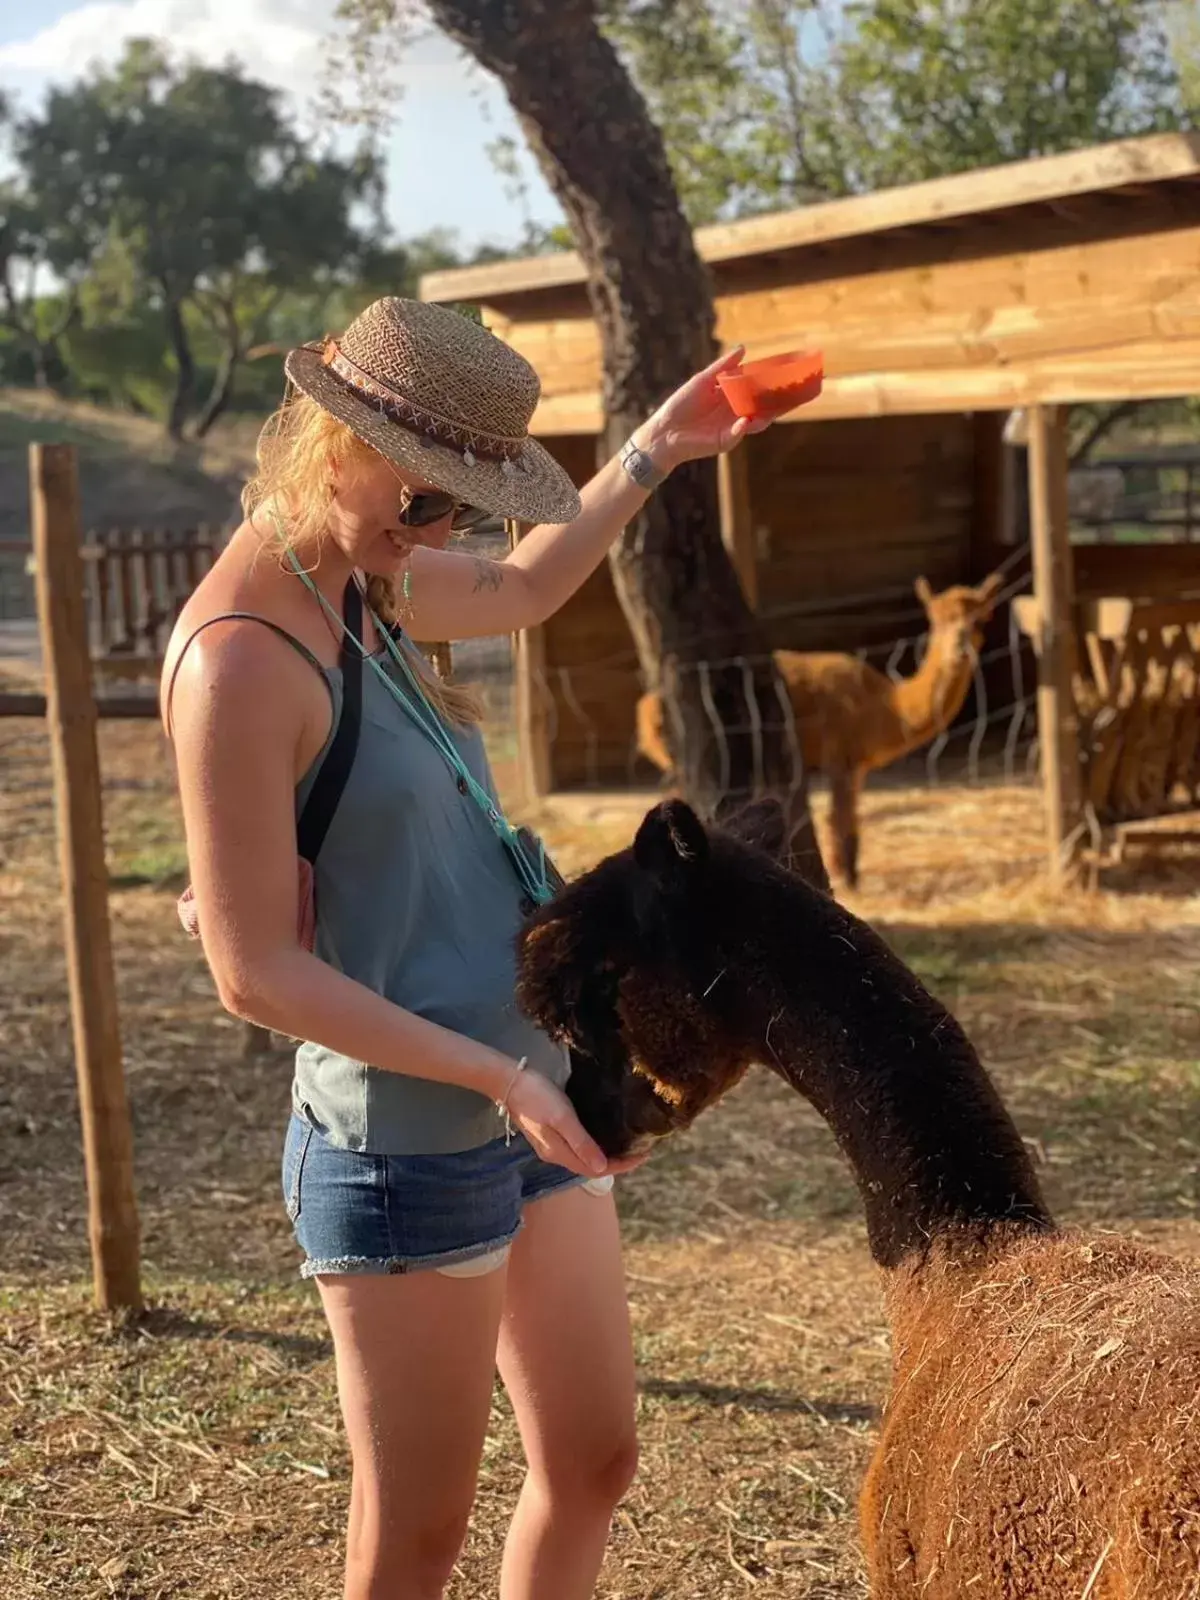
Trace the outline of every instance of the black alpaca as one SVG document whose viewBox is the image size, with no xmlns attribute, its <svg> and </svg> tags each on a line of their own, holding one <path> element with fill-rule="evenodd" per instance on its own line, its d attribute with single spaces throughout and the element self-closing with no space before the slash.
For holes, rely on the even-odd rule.
<svg viewBox="0 0 1200 1600">
<path fill-rule="evenodd" d="M 859 1502 L 874 1600 L 1200 1600 L 1200 1268 L 1113 1238 L 1060 1231 L 1049 1216 L 1021 1139 L 962 1029 L 870 928 L 739 837 L 709 832 L 677 801 L 649 814 L 632 849 L 609 859 L 566 889 L 523 934 L 520 995 L 532 1015 L 570 1044 L 574 1068 L 569 1090 L 583 1121 L 613 1155 L 687 1124 L 757 1061 L 767 1063 L 822 1111 L 852 1166 L 864 1201 L 870 1247 L 881 1268 L 893 1341 L 893 1376 L 881 1437 Z M 759 846 L 778 846 L 783 830 L 768 807 L 741 824 Z"/>
</svg>

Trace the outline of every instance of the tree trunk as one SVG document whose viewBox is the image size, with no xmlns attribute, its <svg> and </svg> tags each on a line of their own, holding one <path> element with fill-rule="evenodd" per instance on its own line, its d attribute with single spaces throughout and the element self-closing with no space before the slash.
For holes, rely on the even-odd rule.
<svg viewBox="0 0 1200 1600">
<path fill-rule="evenodd" d="M 30 333 L 28 340 L 33 366 L 34 388 L 40 391 L 48 390 L 50 386 L 48 350 L 43 340 L 34 333 Z"/>
<path fill-rule="evenodd" d="M 611 45 L 598 30 L 592 0 L 429 0 L 435 22 L 502 82 L 547 181 L 566 212 L 588 275 L 588 291 L 603 343 L 607 457 L 666 396 L 717 354 L 711 286 L 675 192 L 661 136 Z M 612 549 L 613 579 L 649 686 L 663 693 L 669 747 L 686 794 L 709 814 L 724 814 L 765 790 L 778 793 L 788 806 L 795 858 L 823 877 L 808 814 L 807 789 L 786 695 L 720 538 L 715 464 L 701 461 L 677 470 Z"/>
<path fill-rule="evenodd" d="M 167 431 L 172 439 L 182 442 L 185 423 L 190 410 L 195 380 L 195 366 L 183 316 L 182 299 L 164 285 L 166 328 L 171 349 L 176 359 L 177 376 L 168 416 Z"/>
<path fill-rule="evenodd" d="M 198 440 L 204 438 L 213 425 L 226 409 L 232 397 L 237 368 L 242 356 L 241 332 L 234 309 L 230 306 L 223 306 L 225 343 L 209 395 L 193 429 L 193 437 Z"/>
</svg>

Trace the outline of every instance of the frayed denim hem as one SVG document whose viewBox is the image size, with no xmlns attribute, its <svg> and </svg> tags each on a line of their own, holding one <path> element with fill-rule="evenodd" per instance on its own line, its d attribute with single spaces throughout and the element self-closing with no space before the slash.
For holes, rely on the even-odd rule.
<svg viewBox="0 0 1200 1600">
<path fill-rule="evenodd" d="M 507 1248 L 520 1230 L 519 1224 L 510 1233 L 492 1240 L 463 1247 L 457 1250 L 416 1257 L 368 1257 L 352 1256 L 304 1261 L 300 1268 L 300 1277 L 356 1275 L 400 1275 L 458 1265 Z"/>
</svg>

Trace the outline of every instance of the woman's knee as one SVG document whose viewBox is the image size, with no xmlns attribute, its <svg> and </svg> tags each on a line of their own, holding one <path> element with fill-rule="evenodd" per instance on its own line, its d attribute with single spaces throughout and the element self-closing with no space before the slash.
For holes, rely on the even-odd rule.
<svg viewBox="0 0 1200 1600">
<path fill-rule="evenodd" d="M 442 1596 L 467 1537 L 470 1507 L 414 1523 L 401 1506 L 390 1510 L 385 1501 L 376 1518 L 365 1517 L 349 1537 L 347 1552 L 347 1593 L 368 1600 L 396 1595 L 397 1574 L 402 1574 L 402 1594 L 417 1600 Z"/>
<path fill-rule="evenodd" d="M 544 1484 L 552 1498 L 568 1498 L 577 1502 L 612 1509 L 623 1496 L 635 1478 L 638 1466 L 638 1444 L 635 1430 L 631 1427 L 627 1432 L 597 1440 L 582 1448 L 566 1449 L 545 1464 Z"/>
</svg>

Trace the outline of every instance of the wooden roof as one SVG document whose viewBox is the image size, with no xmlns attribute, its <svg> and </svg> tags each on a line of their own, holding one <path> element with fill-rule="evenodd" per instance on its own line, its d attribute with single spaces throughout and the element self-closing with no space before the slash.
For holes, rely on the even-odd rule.
<svg viewBox="0 0 1200 1600">
<path fill-rule="evenodd" d="M 1200 133 L 1149 136 L 908 185 L 874 193 L 697 229 L 696 240 L 702 258 L 716 266 L 894 231 L 958 225 L 999 212 L 1030 206 L 1063 209 L 1095 197 L 1144 196 L 1157 186 L 1185 185 L 1200 205 Z M 580 256 L 573 251 L 426 274 L 420 283 L 421 298 L 505 305 L 524 295 L 585 284 L 585 272 Z"/>
</svg>

